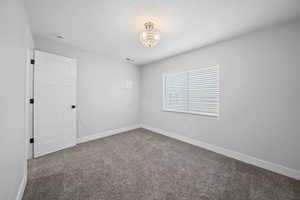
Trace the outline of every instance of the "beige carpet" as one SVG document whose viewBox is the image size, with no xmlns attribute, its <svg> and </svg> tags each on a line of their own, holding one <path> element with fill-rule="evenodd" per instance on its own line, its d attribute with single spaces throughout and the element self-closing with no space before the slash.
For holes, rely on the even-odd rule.
<svg viewBox="0 0 300 200">
<path fill-rule="evenodd" d="M 223 156 L 143 129 L 132 131 L 89 142 L 33 160 L 29 161 L 29 171 L 28 182 L 23 200 L 251 200 L 300 200 L 300 182 Z"/>
</svg>

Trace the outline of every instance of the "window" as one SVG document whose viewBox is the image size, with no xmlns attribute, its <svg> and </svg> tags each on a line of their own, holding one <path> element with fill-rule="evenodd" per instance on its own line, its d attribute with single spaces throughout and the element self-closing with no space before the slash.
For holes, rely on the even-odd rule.
<svg viewBox="0 0 300 200">
<path fill-rule="evenodd" d="M 215 66 L 192 71 L 169 74 L 163 75 L 163 110 L 166 111 L 181 112 L 195 114 L 199 114 L 211 116 L 219 116 L 219 67 Z"/>
</svg>

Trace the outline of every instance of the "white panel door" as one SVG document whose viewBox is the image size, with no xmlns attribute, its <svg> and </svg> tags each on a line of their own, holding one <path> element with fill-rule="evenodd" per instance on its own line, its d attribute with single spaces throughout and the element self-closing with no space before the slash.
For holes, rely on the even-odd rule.
<svg viewBox="0 0 300 200">
<path fill-rule="evenodd" d="M 39 51 L 35 51 L 34 82 L 34 156 L 37 157 L 69 147 L 76 145 L 76 110 L 74 107 L 76 104 L 76 60 L 52 54 Z"/>
</svg>

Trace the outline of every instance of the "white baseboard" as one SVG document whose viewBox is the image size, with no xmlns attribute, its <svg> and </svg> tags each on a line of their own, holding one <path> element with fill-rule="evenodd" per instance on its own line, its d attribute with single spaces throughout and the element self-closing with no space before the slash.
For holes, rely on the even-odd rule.
<svg viewBox="0 0 300 200">
<path fill-rule="evenodd" d="M 277 164 L 259 159 L 251 156 L 230 150 L 226 149 L 203 142 L 187 137 L 180 135 L 176 133 L 156 128 L 150 126 L 145 124 L 141 124 L 140 127 L 172 138 L 191 144 L 211 151 L 230 157 L 241 161 L 250 164 L 281 174 L 295 179 L 300 180 L 300 171 L 293 169 Z"/>
<path fill-rule="evenodd" d="M 113 135 L 124 132 L 132 130 L 139 128 L 140 128 L 140 125 L 138 124 L 134 124 L 136 125 L 133 125 L 121 128 L 111 130 L 102 132 L 88 136 L 77 138 L 77 143 L 81 143 L 97 139 Z"/>
<path fill-rule="evenodd" d="M 27 169 L 26 172 L 23 177 L 21 181 L 17 195 L 16 200 L 22 200 L 26 185 L 27 181 Z"/>
</svg>

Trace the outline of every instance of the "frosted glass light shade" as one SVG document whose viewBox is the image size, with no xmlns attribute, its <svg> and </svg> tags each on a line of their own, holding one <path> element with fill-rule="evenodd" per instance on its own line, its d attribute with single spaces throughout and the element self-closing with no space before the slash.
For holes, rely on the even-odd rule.
<svg viewBox="0 0 300 200">
<path fill-rule="evenodd" d="M 152 47 L 158 44 L 160 40 L 160 35 L 158 31 L 159 30 L 154 29 L 154 24 L 152 22 L 148 22 L 144 24 L 145 26 L 145 31 L 141 32 L 140 35 L 140 40 L 143 45 L 143 46 L 148 47 Z"/>
</svg>

